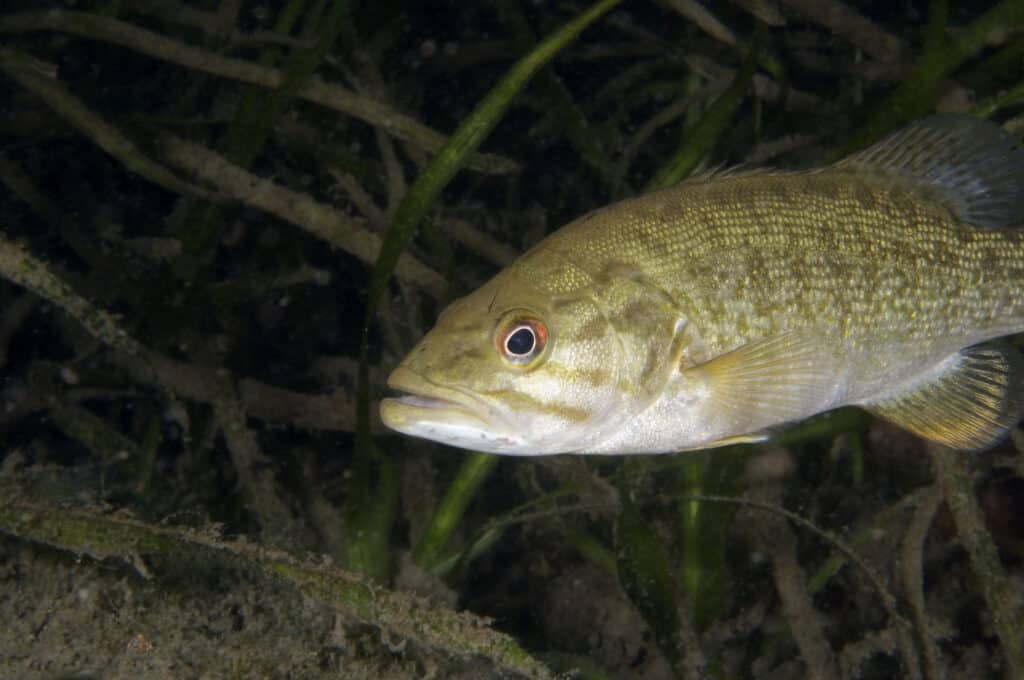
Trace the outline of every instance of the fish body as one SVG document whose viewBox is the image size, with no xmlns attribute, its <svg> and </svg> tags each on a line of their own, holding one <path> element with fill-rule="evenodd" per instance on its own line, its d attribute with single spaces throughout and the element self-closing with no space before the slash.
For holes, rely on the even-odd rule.
<svg viewBox="0 0 1024 680">
<path fill-rule="evenodd" d="M 388 379 L 390 386 L 408 395 L 382 401 L 382 420 L 394 430 L 467 448 L 507 454 L 668 452 L 765 439 L 773 428 L 843 405 L 860 405 L 924 437 L 961 449 L 981 449 L 999 440 L 1021 417 L 1021 361 L 1013 349 L 980 343 L 1024 330 L 1024 231 L 1009 228 L 1024 219 L 1024 156 L 1015 139 L 993 124 L 958 116 L 936 116 L 912 125 L 873 147 L 833 166 L 798 172 L 748 171 L 707 176 L 612 205 L 583 216 L 548 237 L 474 293 L 452 304 Z"/>
</svg>

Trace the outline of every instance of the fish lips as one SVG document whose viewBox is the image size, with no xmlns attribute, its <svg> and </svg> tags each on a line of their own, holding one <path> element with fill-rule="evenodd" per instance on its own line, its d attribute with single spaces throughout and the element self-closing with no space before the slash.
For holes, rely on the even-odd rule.
<svg viewBox="0 0 1024 680">
<path fill-rule="evenodd" d="M 381 419 L 385 426 L 398 432 L 464 448 L 492 452 L 504 452 L 522 443 L 520 438 L 496 432 L 492 410 L 471 395 L 456 389 L 442 386 L 430 381 L 406 366 L 398 366 L 388 378 L 388 387 L 404 394 L 400 396 L 382 399 L 380 406 Z"/>
</svg>

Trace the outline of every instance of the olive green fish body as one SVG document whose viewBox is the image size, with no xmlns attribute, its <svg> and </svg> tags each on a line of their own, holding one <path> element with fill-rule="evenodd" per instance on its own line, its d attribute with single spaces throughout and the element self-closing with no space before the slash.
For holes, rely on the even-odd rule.
<svg viewBox="0 0 1024 680">
<path fill-rule="evenodd" d="M 701 178 L 591 212 L 547 238 L 475 293 L 455 303 L 391 378 L 392 386 L 416 396 L 384 401 L 383 420 L 394 429 L 463 446 L 504 453 L 615 453 L 671 451 L 762 439 L 769 428 L 846 404 L 862 405 L 916 433 L 959 448 L 981 448 L 1000 438 L 1020 415 L 1020 362 L 1011 350 L 976 345 L 1024 329 L 1024 232 L 1004 227 L 1024 214 L 1018 183 L 1024 163 L 1015 141 L 990 123 L 947 116 L 928 119 L 835 166 L 806 172 L 739 172 Z"/>
</svg>

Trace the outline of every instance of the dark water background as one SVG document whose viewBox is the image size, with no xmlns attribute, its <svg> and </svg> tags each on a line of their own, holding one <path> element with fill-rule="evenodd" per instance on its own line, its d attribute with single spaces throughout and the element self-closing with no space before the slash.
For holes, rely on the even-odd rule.
<svg viewBox="0 0 1024 680">
<path fill-rule="evenodd" d="M 587 8 L 579 2 L 173 2 L 7 2 L 0 9 L 0 525 L 0 673 L 8 677 L 201 677 L 541 677 L 549 670 L 587 678 L 1011 677 L 1024 671 L 1020 618 L 1022 488 L 1016 434 L 992 452 L 950 460 L 894 428 L 852 411 L 825 416 L 773 444 L 675 456 L 495 460 L 383 432 L 370 403 L 372 443 L 357 445 L 357 373 L 367 294 L 380 242 L 400 243 L 388 228 L 436 153 L 520 58 Z M 451 299 L 476 287 L 530 245 L 577 215 L 640 191 L 679 152 L 701 150 L 687 173 L 736 164 L 811 167 L 934 110 L 982 115 L 1019 134 L 1024 126 L 1024 3 L 914 2 L 803 3 L 748 0 L 699 4 L 720 30 L 682 2 L 621 2 L 566 47 L 495 115 L 494 128 L 426 209 L 374 316 L 369 336 L 370 398 L 384 395 L 383 378 Z M 693 500 L 709 494 L 743 500 L 741 504 Z M 492 617 L 495 634 L 470 615 Z"/>
</svg>

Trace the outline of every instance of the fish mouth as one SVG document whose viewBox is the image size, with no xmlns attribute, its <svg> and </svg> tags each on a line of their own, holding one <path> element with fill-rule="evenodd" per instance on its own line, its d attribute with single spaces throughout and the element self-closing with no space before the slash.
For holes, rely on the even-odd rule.
<svg viewBox="0 0 1024 680">
<path fill-rule="evenodd" d="M 455 389 L 444 387 L 430 381 L 411 369 L 400 365 L 390 375 L 387 382 L 388 387 L 401 393 L 401 396 L 385 398 L 381 402 L 381 415 L 383 423 L 390 428 L 400 432 L 422 436 L 419 431 L 424 425 L 431 423 L 457 423 L 476 422 L 480 427 L 484 424 L 477 410 L 469 403 L 469 396 Z"/>
<path fill-rule="evenodd" d="M 410 368 L 399 365 L 388 378 L 388 387 L 402 393 L 401 396 L 382 399 L 380 406 L 380 413 L 383 424 L 394 431 L 466 449 L 496 453 L 514 453 L 524 446 L 523 437 L 512 433 L 504 419 L 478 397 L 466 391 L 436 384 Z"/>
</svg>

